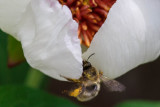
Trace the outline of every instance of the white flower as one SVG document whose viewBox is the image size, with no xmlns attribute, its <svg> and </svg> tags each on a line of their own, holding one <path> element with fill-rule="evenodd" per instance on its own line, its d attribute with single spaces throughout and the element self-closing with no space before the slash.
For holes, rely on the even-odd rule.
<svg viewBox="0 0 160 107">
<path fill-rule="evenodd" d="M 20 41 L 21 41 L 25 57 L 30 65 L 35 68 L 50 76 L 59 80 L 66 80 L 59 75 L 62 75 L 71 78 L 79 78 L 83 72 L 82 67 L 82 54 L 79 40 L 77 35 L 78 29 L 78 24 L 72 19 L 72 15 L 68 7 L 62 5 L 56 0 L 0 0 L 0 28 L 4 31 L 12 35 Z M 96 54 L 89 59 L 93 66 L 102 71 L 107 77 L 111 78 L 115 78 L 123 74 L 141 64 L 151 61 L 155 59 L 159 56 L 160 52 L 160 19 L 160 0 L 118 0 L 111 9 L 106 20 L 100 29 L 96 34 L 88 50 L 83 54 L 83 58 L 86 59 L 94 52 Z"/>
</svg>

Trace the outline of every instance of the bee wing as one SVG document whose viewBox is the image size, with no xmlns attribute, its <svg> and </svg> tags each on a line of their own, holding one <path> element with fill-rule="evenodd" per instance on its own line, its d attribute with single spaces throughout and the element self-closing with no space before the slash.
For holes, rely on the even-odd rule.
<svg viewBox="0 0 160 107">
<path fill-rule="evenodd" d="M 102 82 L 105 86 L 107 89 L 107 90 L 112 91 L 121 92 L 125 90 L 125 86 L 122 84 L 115 80 L 111 80 L 103 76 L 101 78 Z"/>
</svg>

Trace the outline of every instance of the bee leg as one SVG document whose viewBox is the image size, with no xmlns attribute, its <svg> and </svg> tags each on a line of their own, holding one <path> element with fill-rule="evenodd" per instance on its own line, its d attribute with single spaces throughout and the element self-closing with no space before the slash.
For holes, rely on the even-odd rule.
<svg viewBox="0 0 160 107">
<path fill-rule="evenodd" d="M 60 77 L 62 77 L 71 82 L 80 82 L 80 80 L 78 79 L 74 79 L 70 78 L 60 75 Z"/>
</svg>

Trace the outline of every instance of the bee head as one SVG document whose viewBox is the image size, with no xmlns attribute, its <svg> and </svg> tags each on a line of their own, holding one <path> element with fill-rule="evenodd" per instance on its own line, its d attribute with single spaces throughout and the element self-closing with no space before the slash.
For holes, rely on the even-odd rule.
<svg viewBox="0 0 160 107">
<path fill-rule="evenodd" d="M 93 66 L 91 64 L 91 63 L 87 61 L 84 60 L 83 63 L 83 71 L 88 69 Z"/>
<path fill-rule="evenodd" d="M 88 57 L 88 59 L 83 61 L 83 70 L 87 70 L 88 68 L 92 67 L 91 63 L 88 61 L 91 57 L 92 56 L 96 53 L 94 53 L 92 54 Z"/>
</svg>

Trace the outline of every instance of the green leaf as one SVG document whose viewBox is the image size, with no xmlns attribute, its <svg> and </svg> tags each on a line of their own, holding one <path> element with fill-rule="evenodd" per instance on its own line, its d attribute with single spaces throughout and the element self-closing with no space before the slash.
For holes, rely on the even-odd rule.
<svg viewBox="0 0 160 107">
<path fill-rule="evenodd" d="M 1 86 L 0 89 L 0 107 L 81 107 L 66 99 L 51 95 L 43 91 L 39 90 L 37 90 L 29 88 L 22 86 Z"/>
<path fill-rule="evenodd" d="M 136 101 L 129 101 L 121 103 L 115 106 L 116 107 L 160 107 L 160 102 L 144 101 L 142 100 L 138 100 Z"/>
<path fill-rule="evenodd" d="M 25 61 L 24 55 L 22 50 L 21 43 L 11 36 L 8 36 L 8 66 L 11 67 L 12 67 L 24 61 Z"/>
<path fill-rule="evenodd" d="M 20 64 L 20 65 L 13 68 L 9 69 L 7 65 L 7 56 L 8 58 L 7 51 L 7 46 L 8 34 L 4 33 L 5 32 L 0 31 L 0 85 L 7 84 L 23 84 L 28 71 L 30 67 L 29 66 L 26 62 Z"/>
<path fill-rule="evenodd" d="M 28 72 L 27 76 L 26 77 L 25 85 L 31 88 L 39 88 L 42 84 L 43 81 L 46 80 L 45 77 L 45 75 L 41 72 L 35 69 L 31 68 Z"/>
</svg>

